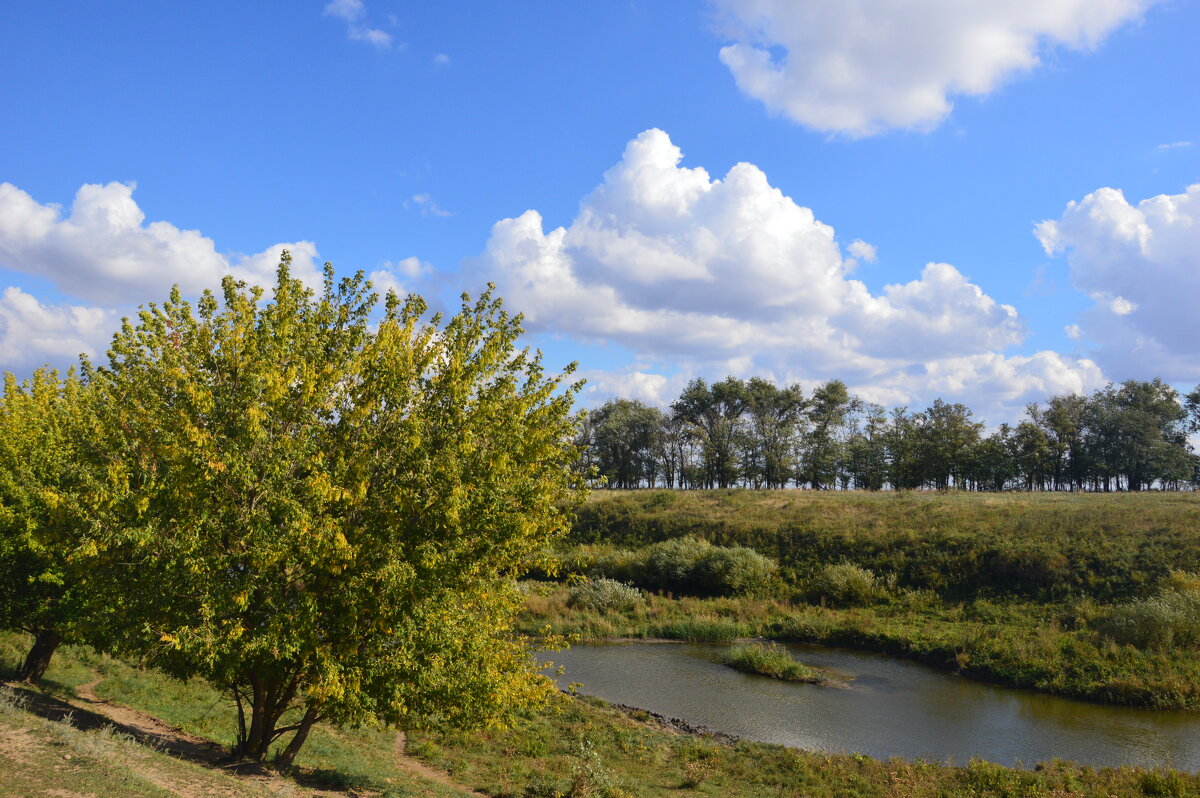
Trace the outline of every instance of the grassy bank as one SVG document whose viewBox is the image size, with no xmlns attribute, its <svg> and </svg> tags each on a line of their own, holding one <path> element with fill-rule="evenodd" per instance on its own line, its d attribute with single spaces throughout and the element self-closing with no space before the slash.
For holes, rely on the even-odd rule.
<svg viewBox="0 0 1200 798">
<path fill-rule="evenodd" d="M 92 689 L 101 698 L 140 710 L 188 733 L 228 746 L 234 738 L 234 704 L 202 679 L 180 681 L 155 670 L 137 668 L 121 660 L 96 653 L 87 647 L 67 646 L 57 652 L 41 688 L 47 695 L 73 697 L 77 688 L 100 678 Z M 397 764 L 395 730 L 366 727 L 356 729 L 317 725 L 297 760 L 292 784 L 315 789 L 347 791 L 355 795 L 462 797 L 462 792 L 416 777 Z M 10 679 L 29 639 L 22 635 L 0 632 L 0 677 Z M 230 795 L 279 795 L 279 784 L 274 791 L 256 792 L 255 785 L 244 780 L 225 781 L 226 791 L 213 794 Z M 34 761 L 26 779 L 32 784 L 40 782 L 46 788 L 56 786 L 57 771 L 48 770 Z M 90 793 L 105 796 L 178 795 L 172 792 L 124 792 L 100 789 Z M 110 770 L 96 770 L 95 779 L 107 778 Z M 31 789 L 13 795 L 39 794 Z M 205 794 L 201 789 L 182 794 Z M 39 719 L 30 717 L 27 723 L 36 723 Z M 0 785 L 0 796 L 7 795 Z"/>
<path fill-rule="evenodd" d="M 1093 770 L 1055 761 L 1030 772 L 979 761 L 960 767 L 923 762 L 881 761 L 858 755 L 828 755 L 745 741 L 732 745 L 655 728 L 595 700 L 562 698 L 549 710 L 526 716 L 511 729 L 480 734 L 450 733 L 422 735 L 418 749 L 422 757 L 497 798 L 549 798 L 571 796 L 651 798 L 686 795 L 768 798 L 967 798 L 1020 798 L 1084 796 L 1191 796 L 1200 791 L 1200 777 L 1169 771 L 1148 771 L 1129 768 Z"/>
<path fill-rule="evenodd" d="M 784 491 L 596 491 L 578 513 L 570 542 L 632 547 L 690 535 L 724 546 L 744 545 L 777 560 L 786 579 L 795 583 L 826 563 L 847 561 L 894 577 L 900 587 L 931 589 L 948 598 L 1011 596 L 1050 601 L 1086 595 L 1105 602 L 1141 595 L 1174 569 L 1200 571 L 1200 495 L 1187 493 L 1089 494 Z"/>
<path fill-rule="evenodd" d="M 827 755 L 744 741 L 731 746 L 706 737 L 679 734 L 655 724 L 648 715 L 622 713 L 598 701 L 557 695 L 549 705 L 522 713 L 509 729 L 463 732 L 445 731 L 410 733 L 408 750 L 457 781 L 496 798 L 648 798 L 689 795 L 741 798 L 968 798 L 1103 796 L 1133 798 L 1200 795 L 1200 777 L 1170 770 L 1129 768 L 1093 770 L 1055 761 L 1028 772 L 977 761 L 960 767 L 925 762 L 881 761 L 858 755 Z M 0 702 L 0 758 L 5 776 L 0 795 L 52 794 L 48 790 L 129 798 L 206 794 L 236 797 L 268 794 L 246 780 L 158 755 L 112 733 L 81 731 L 29 715 L 18 703 Z M 191 732 L 221 740 L 231 735 L 223 698 L 202 681 L 180 682 L 80 648 L 68 647 L 56 656 L 48 688 L 63 695 L 100 675 L 95 691 L 104 697 L 156 715 Z M 395 734 L 380 729 L 323 730 L 301 757 L 301 778 L 310 786 L 347 790 L 352 795 L 405 796 L 452 796 L 462 792 L 415 778 L 396 767 Z M 10 668 L 24 640 L 18 636 L 0 634 L 0 668 Z M 269 794 L 296 794 L 276 785 Z"/>
<path fill-rule="evenodd" d="M 545 629 L 591 641 L 615 638 L 655 638 L 719 641 L 758 636 L 776 640 L 830 644 L 899 655 L 976 678 L 1099 702 L 1162 708 L 1200 709 L 1200 656 L 1192 649 L 1156 651 L 1116 644 L 1097 633 L 1092 624 L 1102 609 L 1089 599 L 1053 604 L 996 602 L 980 599 L 964 603 L 945 603 L 929 592 L 901 591 L 870 606 L 838 609 L 769 598 L 738 597 L 673 599 L 653 594 L 626 610 L 597 611 L 568 606 L 569 590 L 563 585 L 541 584 L 531 588 L 520 626 L 530 634 Z"/>
</svg>

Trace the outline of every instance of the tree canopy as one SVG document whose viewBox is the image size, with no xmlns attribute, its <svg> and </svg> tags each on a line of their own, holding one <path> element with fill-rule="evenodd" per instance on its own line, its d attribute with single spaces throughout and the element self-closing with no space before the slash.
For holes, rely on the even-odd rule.
<svg viewBox="0 0 1200 798">
<path fill-rule="evenodd" d="M 514 581 L 530 555 L 566 529 L 569 509 L 582 495 L 570 407 L 580 386 L 545 374 L 540 354 L 516 347 L 522 318 L 509 315 L 489 289 L 444 322 L 418 297 L 389 294 L 381 309 L 361 274 L 336 284 L 330 266 L 319 294 L 290 276 L 286 254 L 271 294 L 227 278 L 219 298 L 207 292 L 194 307 L 175 291 L 166 303 L 147 306 L 115 334 L 107 364 L 93 371 L 89 386 L 99 420 L 82 460 L 103 471 L 104 500 L 88 507 L 90 546 L 122 555 L 103 601 L 119 609 L 122 625 L 103 643 L 183 677 L 201 675 L 232 694 L 238 706 L 236 755 L 260 761 L 291 731 L 278 763 L 288 768 L 315 721 L 483 724 L 502 718 L 513 705 L 543 696 L 551 686 L 527 645 L 509 626 L 520 599 Z M 27 392 L 10 385 L 0 422 L 11 416 L 21 431 L 0 454 L 11 463 L 58 435 L 53 412 L 78 386 L 45 378 Z M 5 481 L 5 520 L 11 524 L 41 524 L 52 494 L 19 474 Z M 60 445 L 46 470 L 49 483 L 74 450 Z M 23 408 L 37 404 L 44 432 Z"/>
</svg>

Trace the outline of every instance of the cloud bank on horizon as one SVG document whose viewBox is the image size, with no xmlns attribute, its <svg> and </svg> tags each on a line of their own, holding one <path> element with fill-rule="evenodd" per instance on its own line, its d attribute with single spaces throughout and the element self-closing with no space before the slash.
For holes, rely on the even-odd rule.
<svg viewBox="0 0 1200 798">
<path fill-rule="evenodd" d="M 792 0 L 712 0 L 733 43 L 720 49 L 720 57 L 744 93 L 762 102 L 770 111 L 817 130 L 863 137 L 894 128 L 932 129 L 945 119 L 953 107 L 951 96 L 985 96 L 1011 78 L 1039 67 L 1042 52 L 1057 45 L 1078 50 L 1097 47 L 1113 30 L 1137 18 L 1158 0 L 961 0 L 845 0 L 835 3 L 809 3 Z"/>
<path fill-rule="evenodd" d="M 942 394 L 963 397 L 973 406 L 1005 414 L 1047 394 L 1089 390 L 1104 381 L 1099 367 L 1089 359 L 1044 350 L 1027 356 L 1002 354 L 1025 339 L 1026 330 L 1015 307 L 998 303 L 949 263 L 930 263 L 910 282 L 886 286 L 877 296 L 852 275 L 857 259 L 875 258 L 874 248 L 862 241 L 851 242 L 844 254 L 833 229 L 771 184 L 755 165 L 740 162 L 717 180 L 702 168 L 680 167 L 682 153 L 663 130 L 651 129 L 629 142 L 621 159 L 583 201 L 571 225 L 547 231 L 537 210 L 496 223 L 484 253 L 469 263 L 469 273 L 495 281 L 503 297 L 526 314 L 531 329 L 621 345 L 655 368 L 590 374 L 602 392 L 668 402 L 690 375 L 767 375 L 781 382 L 842 378 L 865 398 L 889 405 L 928 401 Z M 679 368 L 674 380 L 653 372 Z"/>
<path fill-rule="evenodd" d="M 1049 255 L 1066 255 L 1074 286 L 1094 301 L 1068 335 L 1092 344 L 1085 356 L 1044 350 L 1028 354 L 1009 354 L 1028 334 L 1017 308 L 997 302 L 950 263 L 927 263 L 914 278 L 873 293 L 853 274 L 859 263 L 877 260 L 876 248 L 861 239 L 840 245 L 833 228 L 770 183 L 761 169 L 743 161 L 715 179 L 704 168 L 682 166 L 683 153 L 663 130 L 650 129 L 632 139 L 568 226 L 547 231 L 536 209 L 496 222 L 482 254 L 468 260 L 459 279 L 469 289 L 493 280 L 509 305 L 525 314 L 530 331 L 619 344 L 639 360 L 630 369 L 588 371 L 595 399 L 616 395 L 668 403 L 693 376 L 766 376 L 783 383 L 843 379 L 864 398 L 887 405 L 920 404 L 945 395 L 967 403 L 989 419 L 1013 418 L 1026 403 L 1052 394 L 1088 391 L 1104 383 L 1106 372 L 1182 380 L 1200 379 L 1199 322 L 1192 305 L 1200 292 L 1200 185 L 1130 204 L 1118 189 L 1103 188 L 1067 205 L 1060 219 L 1041 221 L 1034 232 Z M 102 352 L 121 314 L 142 302 L 162 300 L 174 283 L 191 296 L 218 285 L 223 276 L 269 286 L 283 248 L 293 253 L 293 273 L 314 287 L 320 283 L 317 247 L 310 241 L 274 244 L 253 255 L 220 254 L 211 238 L 165 221 L 147 222 L 129 184 L 83 185 L 67 213 L 6 183 L 0 185 L 0 266 L 43 278 L 70 301 L 48 302 L 12 285 L 0 295 L 0 366 L 19 369 Z M 445 279 L 427 262 L 411 257 L 384 263 L 368 275 L 380 290 L 430 290 Z"/>
</svg>

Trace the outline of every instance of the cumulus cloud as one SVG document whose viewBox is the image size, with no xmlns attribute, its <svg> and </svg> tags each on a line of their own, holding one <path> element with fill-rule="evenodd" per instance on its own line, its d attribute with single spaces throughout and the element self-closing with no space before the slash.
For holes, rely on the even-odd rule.
<svg viewBox="0 0 1200 798">
<path fill-rule="evenodd" d="M 360 0 L 332 0 L 324 8 L 325 15 L 342 19 L 347 24 L 347 35 L 351 40 L 367 42 L 379 49 L 386 49 L 392 45 L 393 41 L 391 34 L 378 28 L 372 27 L 365 22 L 366 16 L 366 9 L 364 3 Z"/>
<path fill-rule="evenodd" d="M 0 268 L 36 277 L 49 283 L 57 292 L 82 302 L 46 303 L 14 285 L 5 289 L 0 304 L 0 368 L 23 368 L 48 362 L 61 366 L 82 352 L 92 356 L 104 351 L 118 319 L 140 304 L 165 300 L 172 286 L 178 284 L 185 295 L 194 295 L 205 289 L 216 289 L 225 275 L 257 285 L 272 286 L 283 249 L 291 251 L 293 275 L 318 289 L 322 280 L 315 244 L 305 241 L 275 244 L 253 255 L 220 254 L 210 238 L 164 221 L 146 222 L 145 215 L 133 198 L 134 184 L 113 183 L 81 186 L 68 212 L 55 204 L 43 204 L 10 183 L 0 183 Z"/>
<path fill-rule="evenodd" d="M 411 256 L 395 262 L 386 262 L 380 268 L 369 273 L 368 278 L 372 283 L 374 288 L 381 296 L 389 292 L 393 292 L 402 297 L 408 293 L 416 283 L 424 280 L 433 275 L 434 271 L 432 264 L 422 261 L 416 257 Z"/>
<path fill-rule="evenodd" d="M 862 240 L 854 240 L 847 248 L 848 252 L 856 259 L 870 263 L 877 263 L 877 252 L 876 247 Z"/>
<path fill-rule="evenodd" d="M 289 249 L 293 257 L 293 273 L 313 286 L 321 283 L 315 244 L 306 241 L 277 244 L 255 255 L 228 256 L 217 253 L 213 241 L 194 230 L 183 230 L 166 221 L 145 222 L 145 215 L 132 197 L 134 185 L 114 182 L 104 185 L 90 184 L 80 187 L 68 214 L 56 205 L 39 203 L 26 192 L 8 183 L 0 183 L 0 266 L 49 280 L 61 293 L 103 305 L 133 304 L 164 299 L 174 283 L 190 294 L 217 287 L 226 273 L 255 284 L 272 285 L 282 249 Z"/>
<path fill-rule="evenodd" d="M 931 263 L 914 279 L 872 294 L 864 283 L 849 278 L 854 259 L 845 257 L 831 227 L 769 183 L 765 174 L 753 164 L 739 163 L 717 180 L 702 168 L 681 167 L 682 154 L 663 131 L 650 129 L 628 143 L 621 161 L 606 172 L 600 185 L 583 200 L 571 225 L 545 231 L 541 215 L 532 210 L 495 224 L 484 252 L 466 265 L 470 275 L 495 281 L 511 307 L 523 311 L 532 329 L 618 343 L 645 358 L 699 375 L 763 375 L 786 381 L 839 378 L 903 402 L 932 398 L 944 386 L 962 396 L 984 385 L 997 396 L 1018 398 L 1046 387 L 1063 374 L 1080 385 L 1098 377 L 1094 365 L 1046 353 L 1022 360 L 996 354 L 1022 341 L 1026 330 L 1015 309 L 992 299 L 951 264 Z M 608 383 L 634 385 L 645 393 L 664 383 L 623 373 L 607 377 Z M 849 250 L 862 258 L 870 246 L 857 241 Z"/>
<path fill-rule="evenodd" d="M 893 128 L 927 129 L 936 126 L 952 109 L 952 95 L 986 95 L 1007 79 L 1037 67 L 1043 50 L 1058 45 L 1074 48 L 1093 48 L 1115 29 L 1160 0 L 966 0 L 844 0 L 832 3 L 813 0 L 713 0 L 733 43 L 721 48 L 720 57 L 743 92 L 763 102 L 770 110 L 814 129 L 862 136 Z"/>
<path fill-rule="evenodd" d="M 1195 310 L 1200 293 L 1200 183 L 1180 194 L 1155 196 L 1132 205 L 1120 190 L 1104 187 L 1068 204 L 1060 219 L 1040 222 L 1034 232 L 1049 255 L 1066 254 L 1073 284 L 1095 301 L 1076 327 L 1079 336 L 1094 343 L 1096 360 L 1116 375 L 1143 378 L 1157 375 L 1174 381 L 1200 379 L 1200 314 Z"/>
<path fill-rule="evenodd" d="M 116 314 L 105 308 L 67 305 L 47 305 L 18 287 L 7 287 L 0 296 L 0 365 L 7 369 L 33 369 L 48 362 L 57 365 L 68 365 L 82 353 L 92 359 L 103 351 L 116 326 Z"/>
</svg>

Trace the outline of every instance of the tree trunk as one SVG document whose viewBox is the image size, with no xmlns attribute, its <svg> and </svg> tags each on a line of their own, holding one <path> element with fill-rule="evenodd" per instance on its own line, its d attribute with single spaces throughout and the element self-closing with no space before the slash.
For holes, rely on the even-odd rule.
<svg viewBox="0 0 1200 798">
<path fill-rule="evenodd" d="M 44 675 L 50 663 L 52 656 L 62 640 L 61 636 L 57 631 L 50 629 L 38 630 L 33 644 L 18 674 L 20 680 L 33 684 L 37 683 Z"/>
<path fill-rule="evenodd" d="M 318 719 L 319 715 L 314 707 L 308 707 L 293 737 L 284 751 L 280 754 L 277 764 L 277 769 L 282 773 L 287 773 L 291 768 L 296 756 L 303 745 L 312 726 Z"/>
</svg>

